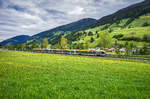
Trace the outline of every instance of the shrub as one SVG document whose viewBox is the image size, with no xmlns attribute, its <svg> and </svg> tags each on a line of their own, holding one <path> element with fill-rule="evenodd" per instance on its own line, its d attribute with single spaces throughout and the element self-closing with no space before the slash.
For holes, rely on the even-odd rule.
<svg viewBox="0 0 150 99">
<path fill-rule="evenodd" d="M 0 43 L 0 48 L 2 48 L 2 45 Z"/>
<path fill-rule="evenodd" d="M 98 39 L 100 37 L 98 33 L 97 36 Z"/>
<path fill-rule="evenodd" d="M 92 36 L 94 34 L 90 31 L 88 34 L 88 36 Z"/>
<path fill-rule="evenodd" d="M 104 30 L 109 28 L 109 25 L 105 25 L 101 30 Z"/>
<path fill-rule="evenodd" d="M 96 31 L 96 34 L 98 34 L 98 31 Z"/>
<path fill-rule="evenodd" d="M 143 39 L 143 41 L 150 42 L 150 34 L 144 34 Z"/>
<path fill-rule="evenodd" d="M 119 35 L 114 35 L 113 38 L 119 39 L 123 37 L 125 35 L 121 34 L 117 34 Z"/>
<path fill-rule="evenodd" d="M 142 24 L 142 27 L 149 26 L 150 24 L 146 22 Z"/>
<path fill-rule="evenodd" d="M 131 41 L 142 41 L 141 38 L 137 37 L 125 37 L 123 38 L 122 39 L 122 40 Z"/>
<path fill-rule="evenodd" d="M 110 28 L 108 29 L 109 33 L 113 32 L 113 29 Z"/>
<path fill-rule="evenodd" d="M 90 42 L 93 43 L 94 42 L 94 38 L 92 36 Z"/>
</svg>

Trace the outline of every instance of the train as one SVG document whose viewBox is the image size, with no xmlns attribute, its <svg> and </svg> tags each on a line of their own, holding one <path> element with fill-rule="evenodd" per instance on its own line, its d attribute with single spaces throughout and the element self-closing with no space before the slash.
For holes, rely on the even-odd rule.
<svg viewBox="0 0 150 99">
<path fill-rule="evenodd" d="M 56 54 L 61 54 L 72 55 L 76 55 L 91 56 L 99 56 L 103 57 L 106 56 L 106 52 L 103 50 L 86 50 L 72 49 L 35 49 L 31 52 L 39 53 L 43 53 Z"/>
</svg>

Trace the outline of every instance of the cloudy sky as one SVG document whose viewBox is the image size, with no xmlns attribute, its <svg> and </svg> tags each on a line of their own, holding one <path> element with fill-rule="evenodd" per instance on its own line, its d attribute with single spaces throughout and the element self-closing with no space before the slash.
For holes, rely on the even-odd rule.
<svg viewBox="0 0 150 99">
<path fill-rule="evenodd" d="M 93 18 L 97 19 L 101 18 L 101 17 L 112 13 L 115 12 L 120 9 L 128 6 L 135 3 L 143 1 L 144 0 L 0 0 L 0 41 L 1 41 L 8 38 L 19 35 L 33 35 L 38 33 L 55 27 L 61 25 L 76 21 L 83 18 Z"/>
</svg>

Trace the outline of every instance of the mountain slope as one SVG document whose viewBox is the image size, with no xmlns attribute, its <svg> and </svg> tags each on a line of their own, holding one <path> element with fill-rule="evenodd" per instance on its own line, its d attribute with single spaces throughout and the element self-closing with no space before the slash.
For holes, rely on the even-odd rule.
<svg viewBox="0 0 150 99">
<path fill-rule="evenodd" d="M 6 45 L 10 44 L 14 45 L 23 43 L 31 37 L 27 35 L 20 35 L 3 41 L 1 43 L 0 41 L 0 45 Z"/>
<path fill-rule="evenodd" d="M 79 49 L 79 48 L 83 48 L 84 44 L 86 44 L 87 40 L 87 38 L 89 38 L 89 42 L 88 44 L 89 48 L 93 48 L 98 47 L 97 45 L 99 44 L 100 34 L 101 34 L 103 30 L 108 30 L 110 34 L 113 38 L 113 44 L 115 43 L 114 41 L 117 40 L 120 45 L 124 44 L 126 41 L 131 42 L 135 45 L 138 46 L 143 46 L 145 44 L 149 46 L 150 46 L 150 12 L 149 14 L 138 17 L 140 18 L 135 18 L 130 24 L 126 25 L 130 19 L 130 18 L 122 20 L 118 23 L 114 22 L 113 24 L 107 24 L 103 25 L 93 28 L 88 29 L 83 31 L 81 31 L 74 33 L 68 34 L 65 36 L 68 40 L 69 43 L 70 41 L 70 45 L 71 47 Z"/>
<path fill-rule="evenodd" d="M 128 7 L 120 10 L 115 13 L 111 14 L 112 15 L 105 16 L 95 22 L 94 24 L 88 26 L 91 28 L 96 27 L 102 25 L 115 23 L 113 22 L 119 22 L 121 20 L 128 18 L 137 18 L 142 15 L 149 13 L 150 13 L 150 0 L 146 0 L 140 3 L 135 4 Z"/>
<path fill-rule="evenodd" d="M 56 44 L 57 43 L 56 40 L 58 40 L 62 35 L 77 31 L 81 30 L 82 28 L 89 25 L 90 24 L 94 23 L 96 20 L 91 18 L 87 18 L 80 20 L 76 22 L 71 23 L 66 25 L 60 26 L 50 30 L 42 32 L 31 37 L 30 40 L 27 41 L 27 44 L 30 44 L 34 42 L 37 43 L 41 43 L 41 42 L 44 38 L 48 38 L 50 43 L 52 44 Z"/>
</svg>

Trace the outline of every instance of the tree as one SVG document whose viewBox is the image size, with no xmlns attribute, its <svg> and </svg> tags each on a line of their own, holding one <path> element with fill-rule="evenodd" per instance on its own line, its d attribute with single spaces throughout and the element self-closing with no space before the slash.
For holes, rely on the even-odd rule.
<svg viewBox="0 0 150 99">
<path fill-rule="evenodd" d="M 122 44 L 118 44 L 119 49 L 120 48 L 123 48 L 125 46 Z"/>
<path fill-rule="evenodd" d="M 59 43 L 56 44 L 51 46 L 52 49 L 61 49 L 61 47 Z"/>
<path fill-rule="evenodd" d="M 84 39 L 84 48 L 87 49 L 89 48 L 90 39 L 87 35 Z"/>
<path fill-rule="evenodd" d="M 117 48 L 118 48 L 118 40 L 115 40 L 115 42 L 114 47 Z"/>
<path fill-rule="evenodd" d="M 98 45 L 99 47 L 108 48 L 112 46 L 112 38 L 110 34 L 107 30 L 105 30 L 101 32 L 99 41 Z"/>
<path fill-rule="evenodd" d="M 134 45 L 132 41 L 130 44 L 131 49 L 135 48 L 134 47 Z"/>
<path fill-rule="evenodd" d="M 137 49 L 136 45 L 132 42 L 130 43 L 131 53 L 131 54 L 135 54 L 137 50 Z"/>
<path fill-rule="evenodd" d="M 79 49 L 84 49 L 84 44 L 83 43 L 79 43 Z"/>
<path fill-rule="evenodd" d="M 144 34 L 143 39 L 143 41 L 150 42 L 150 34 L 148 35 L 149 34 Z"/>
<path fill-rule="evenodd" d="M 100 37 L 98 33 L 97 34 L 97 38 L 99 38 Z"/>
<path fill-rule="evenodd" d="M 122 38 L 124 35 L 122 34 L 117 34 L 119 35 L 114 35 L 113 38 L 118 39 Z"/>
<path fill-rule="evenodd" d="M 132 47 L 131 49 L 132 46 L 133 45 L 127 42 L 125 44 L 126 53 L 125 53 L 127 56 L 130 55 L 131 51 Z"/>
<path fill-rule="evenodd" d="M 94 38 L 92 36 L 90 42 L 93 43 L 94 42 Z"/>
<path fill-rule="evenodd" d="M 143 54 L 146 55 L 148 50 L 147 46 L 148 45 L 144 44 L 143 49 Z"/>
<path fill-rule="evenodd" d="M 119 55 L 120 55 L 120 48 L 116 48 L 115 51 L 116 54 Z"/>
<path fill-rule="evenodd" d="M 80 49 L 80 43 L 76 43 L 76 49 Z"/>
<path fill-rule="evenodd" d="M 144 52 L 143 48 L 140 48 L 139 51 L 138 55 L 139 53 L 141 56 Z"/>
<path fill-rule="evenodd" d="M 143 47 L 139 49 L 139 53 L 140 55 L 144 55 L 148 54 L 148 47 L 145 43 Z"/>
<path fill-rule="evenodd" d="M 8 44 L 7 46 L 8 50 L 13 50 L 13 45 L 12 44 Z"/>
<path fill-rule="evenodd" d="M 87 34 L 84 30 L 83 34 L 86 35 Z"/>
<path fill-rule="evenodd" d="M 148 22 L 144 22 L 142 25 L 143 27 L 148 26 L 150 25 Z"/>
<path fill-rule="evenodd" d="M 48 39 L 44 39 L 42 43 L 42 47 L 41 45 L 42 48 L 47 48 L 48 44 Z"/>
<path fill-rule="evenodd" d="M 73 43 L 73 46 L 71 46 L 75 49 L 84 49 L 84 44 L 82 43 L 77 42 L 79 43 Z"/>
<path fill-rule="evenodd" d="M 0 48 L 2 48 L 2 45 L 0 43 Z"/>
<path fill-rule="evenodd" d="M 21 44 L 21 49 L 24 50 L 26 49 L 26 45 L 25 44 Z"/>
<path fill-rule="evenodd" d="M 60 44 L 61 44 L 61 46 L 63 49 L 68 48 L 67 39 L 63 36 L 62 36 Z"/>
<path fill-rule="evenodd" d="M 125 45 L 125 47 L 129 45 L 128 41 L 127 43 L 126 41 L 124 47 Z"/>
<path fill-rule="evenodd" d="M 26 50 L 32 50 L 32 46 L 28 45 L 26 45 Z"/>
<path fill-rule="evenodd" d="M 110 28 L 108 29 L 109 33 L 113 32 L 113 30 L 114 29 Z"/>
<path fill-rule="evenodd" d="M 16 50 L 22 50 L 22 48 L 21 44 L 17 44 L 16 46 Z"/>
<path fill-rule="evenodd" d="M 96 34 L 98 34 L 98 31 L 96 31 Z"/>
<path fill-rule="evenodd" d="M 31 47 L 32 49 L 40 47 L 39 46 L 39 45 L 35 43 L 32 43 Z"/>
<path fill-rule="evenodd" d="M 73 49 L 76 49 L 77 47 L 77 43 L 73 43 L 72 45 Z"/>
<path fill-rule="evenodd" d="M 88 36 L 92 36 L 94 34 L 90 31 L 89 30 Z"/>
</svg>

